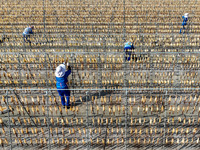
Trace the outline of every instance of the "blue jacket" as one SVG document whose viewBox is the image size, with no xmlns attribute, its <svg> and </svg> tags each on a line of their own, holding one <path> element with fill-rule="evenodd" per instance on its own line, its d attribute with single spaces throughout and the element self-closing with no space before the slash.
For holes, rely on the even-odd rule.
<svg viewBox="0 0 200 150">
<path fill-rule="evenodd" d="M 125 43 L 124 50 L 126 55 L 130 55 L 129 56 L 128 58 L 124 58 L 129 61 L 131 58 L 131 54 L 132 54 L 134 49 L 135 49 L 133 45 L 133 44 L 130 43 L 130 42 L 126 42 L 128 43 Z"/>
<path fill-rule="evenodd" d="M 188 18 L 186 16 L 186 18 L 183 16 L 182 15 L 183 21 L 182 26 L 187 25 Z"/>
<path fill-rule="evenodd" d="M 28 27 L 26 28 L 25 29 L 23 33 L 23 35 L 28 35 L 33 34 L 32 28 Z"/>
<path fill-rule="evenodd" d="M 67 83 L 68 81 L 67 77 L 71 74 L 71 70 L 67 70 L 69 71 L 66 71 L 64 76 L 62 77 L 56 77 L 56 82 L 57 80 L 56 85 L 57 89 L 68 89 Z"/>
</svg>

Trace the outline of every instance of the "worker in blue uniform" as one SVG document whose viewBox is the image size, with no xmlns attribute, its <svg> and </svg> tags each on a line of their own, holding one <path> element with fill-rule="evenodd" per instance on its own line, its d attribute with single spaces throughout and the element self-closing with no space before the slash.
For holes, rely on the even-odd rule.
<svg viewBox="0 0 200 150">
<path fill-rule="evenodd" d="M 23 38 L 24 42 L 28 43 L 27 42 L 31 45 L 30 36 L 32 33 L 33 35 L 34 26 L 30 26 L 26 28 L 25 29 L 23 33 Z"/>
<path fill-rule="evenodd" d="M 68 84 L 68 79 L 67 79 L 68 77 L 71 73 L 71 66 L 70 68 L 69 63 L 67 63 L 67 68 L 68 68 L 66 72 L 66 68 L 65 64 L 61 64 L 57 67 L 55 72 L 56 80 L 56 85 L 58 93 L 61 98 L 61 104 L 65 107 L 66 105 L 68 109 L 70 106 L 70 92 L 69 88 L 67 84 Z M 65 96 L 67 100 L 67 104 L 65 101 Z"/>
<path fill-rule="evenodd" d="M 130 42 L 126 42 L 124 47 L 125 55 L 125 59 L 126 61 L 130 61 L 131 59 L 137 61 L 137 58 L 135 54 L 134 53 L 134 49 L 135 49 L 132 43 Z"/>
<path fill-rule="evenodd" d="M 185 26 L 187 25 L 188 17 L 188 13 L 185 13 L 183 17 L 182 15 L 183 20 L 182 24 L 183 28 L 180 29 L 180 33 L 182 33 L 182 30 L 184 30 L 183 35 L 185 32 Z"/>
</svg>

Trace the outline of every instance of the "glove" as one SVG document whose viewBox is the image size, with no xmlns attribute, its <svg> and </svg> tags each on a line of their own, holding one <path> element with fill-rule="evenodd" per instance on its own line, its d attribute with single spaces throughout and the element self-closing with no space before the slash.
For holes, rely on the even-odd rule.
<svg viewBox="0 0 200 150">
<path fill-rule="evenodd" d="M 69 66 L 69 63 L 67 61 L 67 66 Z"/>
</svg>

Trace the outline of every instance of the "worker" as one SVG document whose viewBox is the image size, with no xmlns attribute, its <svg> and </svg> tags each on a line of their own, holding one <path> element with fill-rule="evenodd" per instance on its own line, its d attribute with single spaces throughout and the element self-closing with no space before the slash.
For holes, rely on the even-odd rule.
<svg viewBox="0 0 200 150">
<path fill-rule="evenodd" d="M 66 68 L 65 64 L 61 64 L 57 67 L 55 72 L 56 80 L 56 85 L 58 93 L 61 98 L 61 102 L 64 107 L 67 106 L 67 108 L 70 108 L 70 90 L 67 88 L 69 88 L 67 84 L 68 83 L 68 79 L 67 79 L 68 77 L 71 73 L 71 66 L 70 68 L 69 63 L 67 63 L 68 70 L 66 72 Z M 66 96 L 67 102 L 66 104 L 65 100 L 65 96 Z"/>
<path fill-rule="evenodd" d="M 184 32 L 182 33 L 185 33 L 185 26 L 187 25 L 188 17 L 188 13 L 185 13 L 183 17 L 182 15 L 183 20 L 182 25 L 184 27 L 180 29 L 180 34 L 182 31 L 182 29 L 184 29 Z"/>
<path fill-rule="evenodd" d="M 34 33 L 33 32 L 34 26 L 30 26 L 26 28 L 25 29 L 23 33 L 23 36 L 24 42 L 28 43 L 27 42 L 31 45 L 30 36 L 30 35 Z"/>
<path fill-rule="evenodd" d="M 133 50 L 135 49 L 132 43 L 130 42 L 126 42 L 124 47 L 125 55 L 126 55 L 125 58 L 126 61 L 130 61 L 132 59 L 136 61 L 137 61 L 136 55 L 135 55 Z"/>
</svg>

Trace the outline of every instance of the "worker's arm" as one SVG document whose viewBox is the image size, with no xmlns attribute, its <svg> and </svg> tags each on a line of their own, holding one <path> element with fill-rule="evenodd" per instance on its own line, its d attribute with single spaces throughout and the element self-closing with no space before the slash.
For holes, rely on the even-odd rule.
<svg viewBox="0 0 200 150">
<path fill-rule="evenodd" d="M 188 18 L 185 18 L 185 22 L 189 21 L 188 20 Z"/>
<path fill-rule="evenodd" d="M 65 77 L 68 77 L 71 73 L 71 68 L 67 62 L 67 64 L 68 69 L 65 73 Z"/>
<path fill-rule="evenodd" d="M 68 70 L 71 70 L 71 68 L 72 67 L 68 66 Z"/>
<path fill-rule="evenodd" d="M 32 29 L 30 27 L 29 30 L 29 34 L 34 34 Z"/>
<path fill-rule="evenodd" d="M 135 49 L 134 45 L 132 44 L 131 48 L 132 46 L 132 49 Z"/>
</svg>

